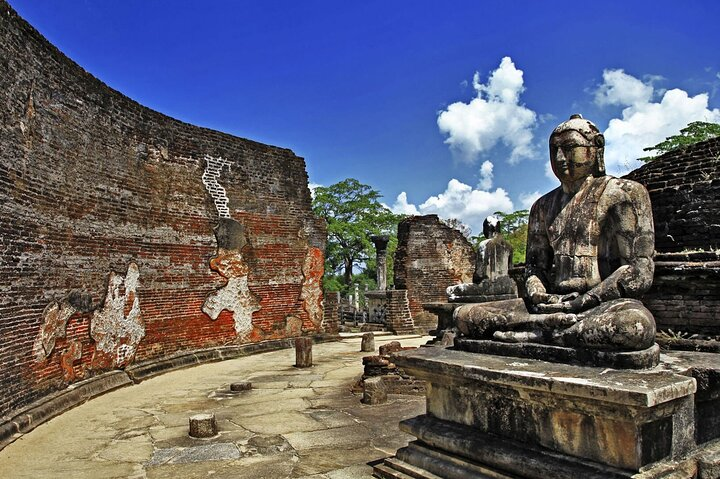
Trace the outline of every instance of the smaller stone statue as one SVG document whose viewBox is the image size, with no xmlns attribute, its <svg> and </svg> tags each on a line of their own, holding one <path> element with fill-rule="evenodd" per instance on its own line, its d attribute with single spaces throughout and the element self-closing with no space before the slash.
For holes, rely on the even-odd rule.
<svg viewBox="0 0 720 479">
<path fill-rule="evenodd" d="M 488 216 L 483 223 L 483 234 L 486 239 L 481 242 L 478 249 L 473 283 L 468 283 L 451 286 L 447 288 L 447 294 L 450 302 L 459 303 L 477 303 L 517 298 L 518 294 L 517 287 L 514 280 L 507 274 L 512 266 L 513 247 L 501 235 L 501 225 L 499 219 L 494 216 Z"/>
</svg>

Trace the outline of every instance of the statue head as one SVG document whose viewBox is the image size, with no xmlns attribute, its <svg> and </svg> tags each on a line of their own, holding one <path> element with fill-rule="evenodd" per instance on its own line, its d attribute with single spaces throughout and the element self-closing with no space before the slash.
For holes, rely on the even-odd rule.
<svg viewBox="0 0 720 479">
<path fill-rule="evenodd" d="M 605 175 L 604 154 L 605 138 L 595 125 L 578 114 L 574 114 L 566 121 L 557 126 L 552 133 L 549 141 L 551 166 L 554 173 L 564 186 L 582 181 L 589 176 L 601 177 Z"/>
<path fill-rule="evenodd" d="M 483 225 L 483 234 L 488 240 L 500 232 L 501 226 L 499 218 L 493 215 L 490 215 L 484 220 Z"/>
</svg>

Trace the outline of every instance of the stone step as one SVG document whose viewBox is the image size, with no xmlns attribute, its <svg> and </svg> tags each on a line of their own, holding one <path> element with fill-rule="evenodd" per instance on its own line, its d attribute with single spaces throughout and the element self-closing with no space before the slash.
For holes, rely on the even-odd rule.
<svg viewBox="0 0 720 479">
<path fill-rule="evenodd" d="M 379 464 L 373 467 L 373 476 L 382 479 L 415 479 L 415 478 L 395 469 L 389 467 L 385 464 Z"/>
<path fill-rule="evenodd" d="M 441 477 L 405 462 L 394 457 L 385 459 L 385 464 L 395 470 L 403 473 L 410 477 L 417 479 L 442 479 Z"/>
</svg>

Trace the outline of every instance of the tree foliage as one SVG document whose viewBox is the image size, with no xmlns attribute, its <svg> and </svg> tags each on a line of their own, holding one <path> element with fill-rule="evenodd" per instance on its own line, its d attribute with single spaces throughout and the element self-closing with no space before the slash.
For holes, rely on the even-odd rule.
<svg viewBox="0 0 720 479">
<path fill-rule="evenodd" d="M 720 124 L 700 121 L 690 122 L 685 128 L 680 130 L 680 134 L 667 137 L 664 141 L 653 146 L 644 148 L 642 151 L 655 152 L 654 156 L 640 158 L 641 161 L 648 162 L 654 160 L 659 156 L 665 153 L 703 141 L 720 136 Z"/>
<path fill-rule="evenodd" d="M 360 283 L 370 283 L 370 273 L 374 273 L 375 249 L 368 236 L 375 234 L 388 234 L 396 237 L 396 228 L 400 217 L 394 214 L 386 207 L 380 203 L 381 194 L 377 191 L 353 178 L 349 178 L 327 187 L 317 187 L 314 192 L 313 209 L 315 215 L 324 218 L 327 223 L 328 237 L 326 249 L 325 284 L 327 290 L 345 292 L 353 282 L 353 268 L 365 270 L 356 280 Z M 388 270 L 392 271 L 392 252 L 388 249 Z"/>
</svg>

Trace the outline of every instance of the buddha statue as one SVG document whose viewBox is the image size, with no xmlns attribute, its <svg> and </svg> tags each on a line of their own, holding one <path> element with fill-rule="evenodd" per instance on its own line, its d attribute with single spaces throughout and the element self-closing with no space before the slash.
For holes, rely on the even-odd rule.
<svg viewBox="0 0 720 479">
<path fill-rule="evenodd" d="M 462 305 L 454 311 L 454 319 L 458 329 L 465 337 L 508 342 L 531 342 L 573 347 L 628 351 L 646 350 L 654 345 L 655 319 L 637 298 L 651 287 L 654 270 L 653 256 L 654 238 L 652 214 L 648 192 L 639 183 L 606 175 L 604 164 L 604 137 L 594 124 L 576 114 L 553 130 L 549 142 L 551 167 L 562 185 L 537 200 L 531 208 L 528 227 L 525 303 L 521 299 Z"/>
<path fill-rule="evenodd" d="M 486 218 L 483 223 L 483 234 L 486 239 L 479 244 L 476 259 L 476 266 L 472 283 L 467 283 L 450 286 L 446 290 L 449 302 L 458 303 L 473 303 L 514 298 L 518 296 L 516 283 L 509 275 L 509 270 L 512 266 L 513 248 L 503 237 L 501 233 L 501 222 L 496 216 L 492 215 Z"/>
</svg>

